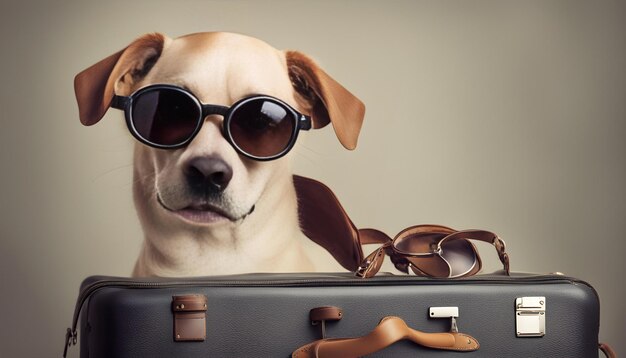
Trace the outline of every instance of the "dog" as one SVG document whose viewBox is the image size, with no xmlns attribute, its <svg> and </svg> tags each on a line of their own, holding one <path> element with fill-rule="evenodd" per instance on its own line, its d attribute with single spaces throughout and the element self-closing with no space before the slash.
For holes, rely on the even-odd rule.
<svg viewBox="0 0 626 358">
<path fill-rule="evenodd" d="M 290 148 L 272 148 L 290 132 L 289 147 L 293 145 L 301 129 L 321 128 L 331 123 L 340 142 L 347 149 L 355 149 L 365 112 L 363 103 L 324 71 L 309 56 L 297 51 L 279 51 L 261 40 L 234 33 L 211 32 L 191 34 L 174 39 L 158 33 L 147 34 L 135 40 L 125 48 L 79 73 L 74 82 L 80 120 L 86 127 L 97 123 L 111 107 L 123 109 L 131 132 L 138 140 L 134 148 L 133 167 L 133 199 L 144 234 L 144 240 L 132 276 L 198 276 L 255 272 L 299 272 L 318 271 L 322 267 L 333 267 L 311 259 L 325 255 L 324 260 L 333 259 L 316 245 L 311 246 L 301 229 L 296 192 L 293 184 Z M 266 119 L 268 112 L 280 112 L 276 118 Z"/>
</svg>

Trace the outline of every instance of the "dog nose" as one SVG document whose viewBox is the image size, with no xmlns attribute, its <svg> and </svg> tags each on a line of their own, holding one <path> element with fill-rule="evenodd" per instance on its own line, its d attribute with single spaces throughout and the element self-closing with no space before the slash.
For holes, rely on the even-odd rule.
<svg viewBox="0 0 626 358">
<path fill-rule="evenodd" d="M 231 167 L 221 159 L 208 157 L 195 157 L 188 162 L 185 172 L 189 180 L 196 185 L 206 186 L 207 189 L 212 190 L 221 191 L 225 190 L 232 178 L 233 172 Z"/>
</svg>

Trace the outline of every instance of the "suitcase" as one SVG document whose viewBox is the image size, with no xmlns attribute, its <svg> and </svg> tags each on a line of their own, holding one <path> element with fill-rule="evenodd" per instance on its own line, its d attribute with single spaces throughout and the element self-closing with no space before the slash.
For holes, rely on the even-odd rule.
<svg viewBox="0 0 626 358">
<path fill-rule="evenodd" d="M 80 340 L 80 358 L 172 357 L 291 357 L 348 357 L 371 353 L 372 357 L 598 357 L 599 301 L 596 292 L 589 284 L 577 279 L 560 275 L 500 274 L 479 275 L 456 279 L 437 279 L 413 276 L 382 274 L 369 279 L 356 278 L 350 273 L 334 274 L 254 274 L 178 279 L 135 279 L 95 276 L 83 281 L 77 303 L 72 328 L 68 328 L 65 349 Z M 380 326 L 394 321 L 405 323 L 411 333 L 434 339 L 459 331 L 456 337 L 467 337 L 461 344 L 477 344 L 473 351 L 448 347 L 428 347 L 394 328 L 385 332 Z M 339 348 L 319 345 L 349 337 L 360 337 L 355 346 L 362 351 L 343 351 Z M 384 343 L 375 341 L 382 336 Z"/>
</svg>

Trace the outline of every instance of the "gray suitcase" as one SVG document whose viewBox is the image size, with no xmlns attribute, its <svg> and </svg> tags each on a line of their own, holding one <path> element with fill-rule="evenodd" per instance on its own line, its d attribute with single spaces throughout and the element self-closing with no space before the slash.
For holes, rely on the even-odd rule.
<svg viewBox="0 0 626 358">
<path fill-rule="evenodd" d="M 374 353 L 371 357 L 470 357 L 598 357 L 599 301 L 596 292 L 589 284 L 574 278 L 557 275 L 480 275 L 457 279 L 436 279 L 412 276 L 380 275 L 370 279 L 360 279 L 348 274 L 255 274 L 183 279 L 133 279 L 109 277 L 91 277 L 85 280 L 80 291 L 72 328 L 68 328 L 65 349 L 80 340 L 80 358 L 170 357 L 288 357 L 300 347 L 322 338 L 322 327 L 326 338 L 362 337 L 373 331 L 384 317 L 393 316 L 402 318 L 410 328 L 424 332 L 450 332 L 456 322 L 458 331 L 475 338 L 481 346 L 477 350 L 463 353 L 424 347 L 409 340 L 400 340 Z M 312 322 L 311 310 L 329 306 L 337 307 L 341 314 L 333 320 Z"/>
</svg>

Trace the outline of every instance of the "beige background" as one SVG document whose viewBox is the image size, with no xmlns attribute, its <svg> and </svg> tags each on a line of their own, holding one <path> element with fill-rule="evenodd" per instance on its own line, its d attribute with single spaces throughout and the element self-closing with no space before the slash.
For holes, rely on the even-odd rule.
<svg viewBox="0 0 626 358">
<path fill-rule="evenodd" d="M 77 72 L 119 49 L 144 32 L 160 31 L 174 37 L 198 31 L 225 30 L 253 35 L 279 48 L 301 50 L 316 58 L 325 69 L 366 103 L 368 111 L 357 151 L 343 151 L 329 127 L 310 134 L 295 156 L 297 172 L 325 181 L 336 191 L 357 225 L 379 227 L 392 235 L 410 224 L 439 223 L 458 228 L 488 228 L 500 234 L 508 243 L 514 271 L 562 272 L 590 281 L 599 292 L 602 306 L 601 339 L 612 343 L 622 353 L 626 352 L 623 334 L 626 323 L 624 304 L 626 181 L 626 5 L 617 1 L 566 1 L 431 1 L 101 1 L 3 2 L 0 6 L 1 65 L 0 140 L 1 175 L 0 290 L 0 357 L 58 357 L 80 282 L 90 274 L 129 275 L 142 237 L 131 201 L 131 141 L 119 113 L 110 113 L 101 123 L 90 129 L 80 126 L 71 82 Z M 495 254 L 487 245 L 479 245 L 490 269 L 496 269 Z"/>
</svg>

